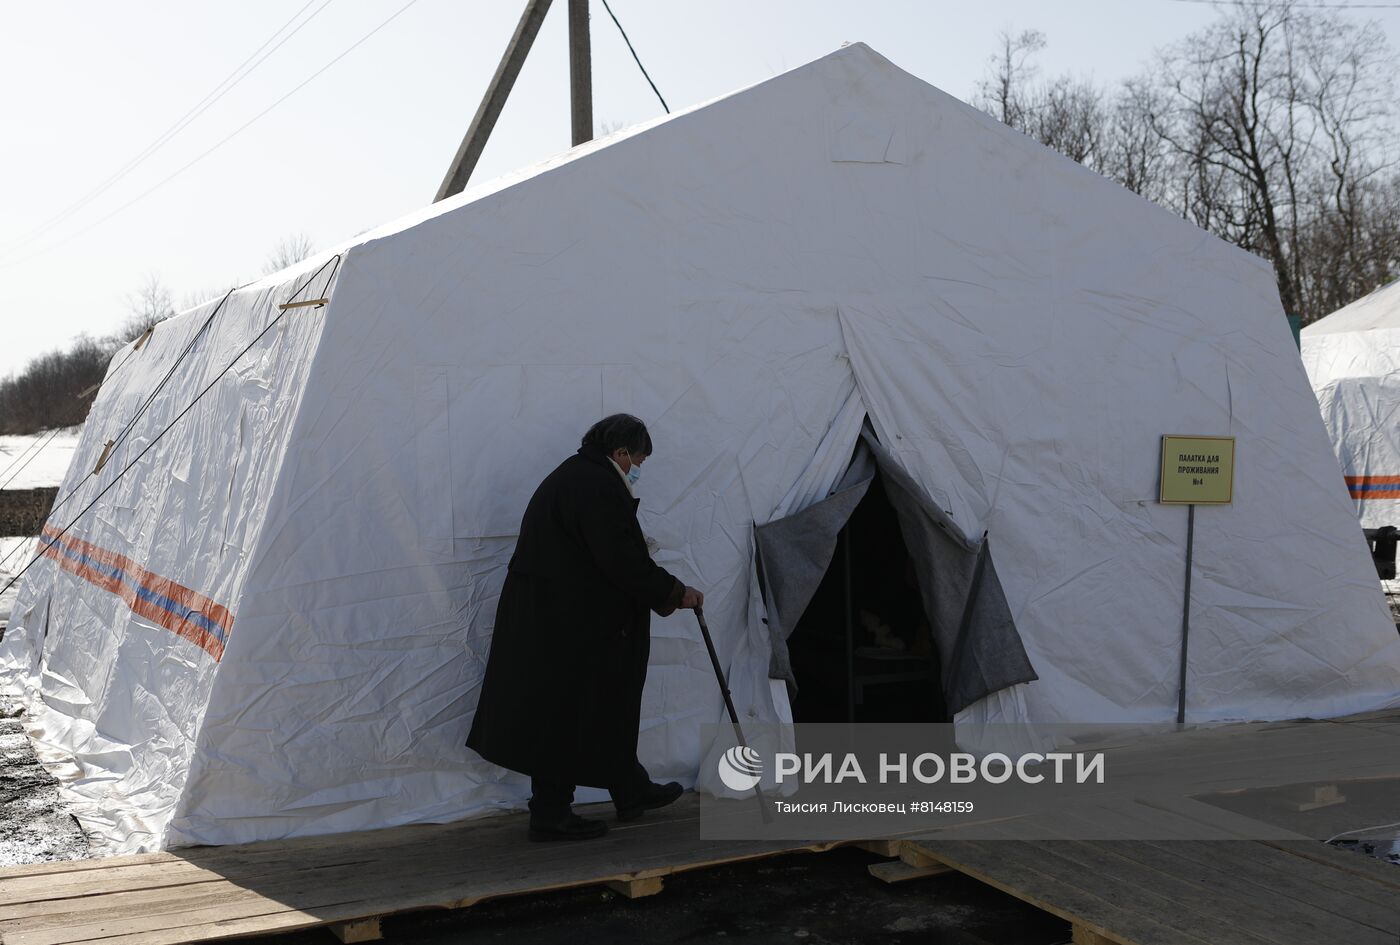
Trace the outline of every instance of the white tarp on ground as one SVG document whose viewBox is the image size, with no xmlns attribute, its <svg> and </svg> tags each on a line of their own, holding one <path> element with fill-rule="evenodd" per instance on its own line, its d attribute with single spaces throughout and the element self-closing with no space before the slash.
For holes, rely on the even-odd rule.
<svg viewBox="0 0 1400 945">
<path fill-rule="evenodd" d="M 1161 721 L 1175 716 L 1185 510 L 1154 504 L 1161 433 L 1238 436 L 1236 504 L 1198 512 L 1190 687 L 1192 720 L 1336 715 L 1397 702 L 1400 651 L 1266 266 L 853 45 L 778 78 L 435 205 L 344 247 L 328 307 L 296 309 L 94 510 L 30 576 L 0 655 L 11 680 L 24 680 L 45 746 L 74 759 L 112 849 L 245 841 L 460 817 L 521 804 L 526 784 L 462 748 L 484 668 L 498 591 L 529 493 L 600 415 L 629 410 L 648 421 L 658 448 L 640 488 L 642 520 L 664 567 L 707 592 L 707 613 L 742 716 L 769 721 L 787 714 L 784 689 L 767 679 L 770 651 L 753 577 L 753 527 L 824 497 L 868 416 L 882 443 L 969 536 L 991 531 L 1003 590 L 1039 679 L 978 702 L 958 720 Z M 693 783 L 722 705 L 692 616 L 656 618 L 639 753 L 656 777 Z M 160 396 L 116 467 L 180 410 L 277 311 L 301 278 L 283 274 L 236 294 Z M 88 469 L 210 312 L 208 307 L 175 320 L 99 396 L 74 469 Z M 129 583 L 192 603 L 159 608 Z"/>
<path fill-rule="evenodd" d="M 1349 494 L 1364 527 L 1400 526 L 1400 282 L 1393 282 L 1301 330 L 1301 353 L 1346 480 L 1337 485 Z"/>
</svg>

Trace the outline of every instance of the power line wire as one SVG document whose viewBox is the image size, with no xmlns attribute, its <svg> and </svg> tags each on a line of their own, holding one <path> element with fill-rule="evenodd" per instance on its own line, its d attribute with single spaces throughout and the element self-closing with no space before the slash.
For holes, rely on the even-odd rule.
<svg viewBox="0 0 1400 945">
<path fill-rule="evenodd" d="M 17 583 L 34 564 L 43 557 L 50 546 L 59 542 L 72 526 L 97 504 L 175 425 L 179 423 L 222 378 L 233 368 L 235 364 L 278 324 L 291 308 L 283 307 L 264 329 L 237 354 L 229 362 L 195 397 L 177 416 L 173 419 L 82 509 L 46 544 L 43 539 L 43 524 L 36 538 L 46 547 L 38 553 L 0 589 L 1 596 Z M 326 280 L 327 290 L 337 274 L 341 258 L 340 254 L 336 254 L 309 276 L 305 282 L 286 300 L 293 302 L 328 267 L 332 268 Z M 417 0 L 410 0 L 410 5 Z"/>
<path fill-rule="evenodd" d="M 68 494 L 51 506 L 45 517 L 45 521 L 50 518 L 74 496 L 98 470 L 95 468 L 90 471 L 70 490 Z M 128 352 L 128 356 L 115 368 L 110 371 L 102 383 L 104 385 L 114 380 L 135 356 L 137 349 L 133 348 Z M 0 574 L 3 574 L 3 566 L 19 551 L 25 547 L 26 542 L 21 542 L 14 547 L 0 559 Z M 26 466 L 45 448 L 50 445 L 54 438 L 64 428 L 56 428 L 29 459 L 25 464 Z M 129 421 L 119 438 L 123 438 L 144 410 L 144 406 L 140 412 Z M 28 541 L 32 541 L 37 538 L 42 531 L 44 522 L 41 522 L 37 531 L 29 537 Z M 5 484 L 0 485 L 1 490 L 15 477 L 11 477 Z M 114 440 L 113 454 L 115 450 L 116 439 Z M 184 353 L 180 356 L 183 360 Z M 187 348 L 185 353 L 189 353 Z M 25 467 L 21 467 L 20 472 Z M 18 470 L 15 475 L 18 476 Z M 205 329 L 201 328 L 201 332 Z"/>
<path fill-rule="evenodd" d="M 35 436 L 16 459 L 9 464 L 4 471 L 0 473 L 0 477 L 4 477 L 14 469 L 14 474 L 5 479 L 0 485 L 0 489 L 6 488 L 56 437 L 61 432 L 66 428 L 57 427 L 50 432 L 47 438 L 40 440 L 39 435 Z M 111 370 L 102 383 L 106 383 L 118 375 L 131 359 L 135 352 L 133 350 L 115 369 Z M 16 469 L 16 464 L 28 453 L 28 458 Z M 0 566 L 10 558 L 9 553 L 0 562 Z M 38 448 L 30 455 L 30 449 L 37 444 Z M 49 514 L 52 514 L 52 507 Z"/>
<path fill-rule="evenodd" d="M 80 210 L 114 186 L 192 123 L 230 91 L 325 9 L 332 0 L 327 0 L 271 48 L 266 48 L 317 1 L 309 0 L 293 16 L 280 27 L 237 67 L 179 119 L 118 170 L 76 201 L 23 236 L 15 243 L 1 251 L 0 255 L 8 255 L 29 241 L 42 235 Z"/>
<path fill-rule="evenodd" d="M 0 478 L 4 477 L 21 462 L 40 441 L 39 437 L 36 436 L 27 442 L 24 447 L 17 456 L 13 458 L 3 471 L 0 471 Z"/>
<path fill-rule="evenodd" d="M 617 27 L 639 68 L 659 100 L 665 112 L 670 113 L 669 107 L 641 61 L 625 31 L 610 6 L 607 0 L 602 0 L 603 6 Z"/>
<path fill-rule="evenodd" d="M 1367 9 L 1400 10 L 1400 3 L 1381 3 L 1375 2 L 1353 3 L 1296 2 L 1288 5 L 1297 8 L 1340 10 L 1360 10 Z M 1245 0 L 1172 0 L 1172 2 L 1189 3 L 1218 6 L 1241 6 Z"/>
<path fill-rule="evenodd" d="M 419 1 L 409 0 L 404 5 L 374 28 L 314 72 L 294 87 L 226 136 L 166 177 L 138 195 L 82 229 L 21 259 L 0 263 L 0 270 L 20 265 L 60 247 L 84 235 L 132 206 L 179 176 L 220 148 L 280 105 L 375 35 Z"/>
<path fill-rule="evenodd" d="M 47 438 L 43 441 L 41 446 L 37 449 L 2 483 L 0 483 L 0 489 L 6 489 L 24 470 L 43 450 L 56 436 L 63 428 L 60 427 L 51 432 Z"/>
</svg>

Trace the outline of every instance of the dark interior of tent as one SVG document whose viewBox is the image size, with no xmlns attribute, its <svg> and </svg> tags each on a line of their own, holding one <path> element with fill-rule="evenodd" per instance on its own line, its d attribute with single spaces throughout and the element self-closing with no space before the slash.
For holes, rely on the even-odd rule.
<svg viewBox="0 0 1400 945">
<path fill-rule="evenodd" d="M 840 533 L 835 554 L 814 596 L 787 641 L 797 690 L 792 695 L 792 709 L 795 722 L 935 722 L 948 721 L 938 655 L 920 596 L 915 567 L 902 535 L 896 514 L 887 497 L 879 473 Z"/>
</svg>

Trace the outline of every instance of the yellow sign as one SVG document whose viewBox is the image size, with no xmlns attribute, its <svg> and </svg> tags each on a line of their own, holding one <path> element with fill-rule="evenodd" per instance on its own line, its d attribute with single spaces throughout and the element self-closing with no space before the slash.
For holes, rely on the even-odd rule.
<svg viewBox="0 0 1400 945">
<path fill-rule="evenodd" d="M 1231 437 L 1215 437 L 1163 435 L 1161 452 L 1160 503 L 1176 504 L 1225 505 L 1232 501 L 1235 438 Z"/>
</svg>

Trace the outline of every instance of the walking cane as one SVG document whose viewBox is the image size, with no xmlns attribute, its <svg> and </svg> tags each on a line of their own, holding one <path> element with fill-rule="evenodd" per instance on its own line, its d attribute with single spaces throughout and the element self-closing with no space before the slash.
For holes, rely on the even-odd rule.
<svg viewBox="0 0 1400 945">
<path fill-rule="evenodd" d="M 742 749 L 748 747 L 741 728 L 724 672 L 720 664 L 701 606 L 696 606 L 694 612 L 702 633 L 713 669 L 722 692 L 726 708 L 734 730 L 738 744 Z M 771 815 L 768 810 L 761 791 L 761 781 L 754 786 L 755 797 L 759 804 L 761 816 L 764 823 L 771 823 Z"/>
</svg>

